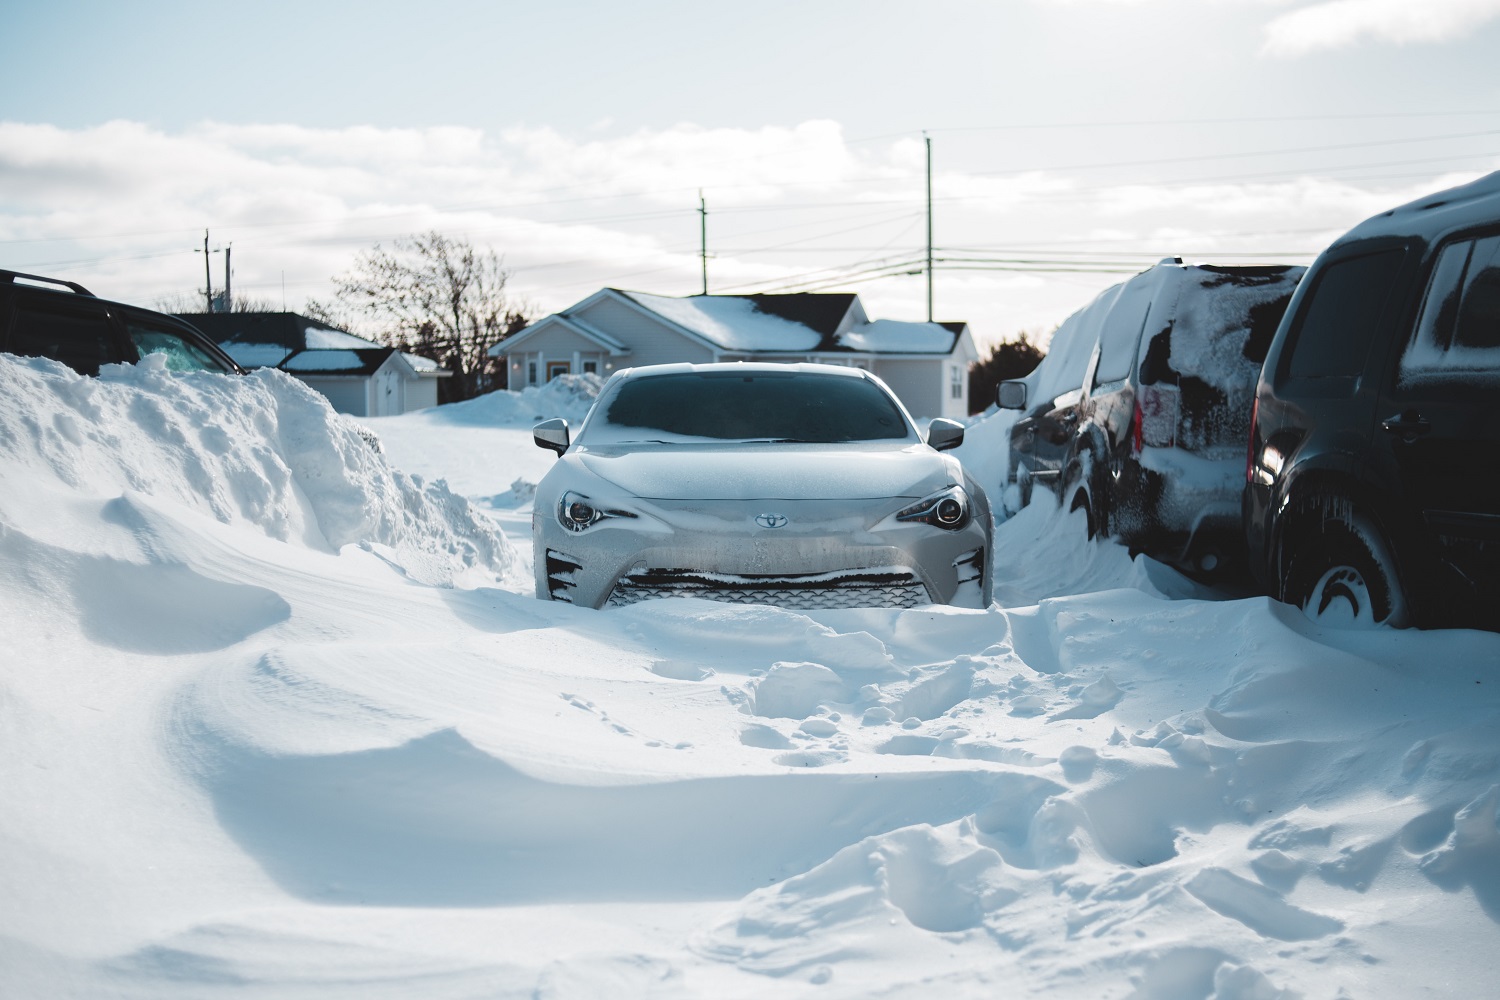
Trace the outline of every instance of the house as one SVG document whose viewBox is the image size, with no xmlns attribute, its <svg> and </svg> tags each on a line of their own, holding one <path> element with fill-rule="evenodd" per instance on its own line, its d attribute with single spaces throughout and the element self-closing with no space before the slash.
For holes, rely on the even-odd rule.
<svg viewBox="0 0 1500 1000">
<path fill-rule="evenodd" d="M 181 318 L 204 332 L 245 368 L 276 367 L 293 375 L 327 397 L 336 411 L 356 416 L 390 416 L 437 405 L 437 382 L 452 373 L 428 359 L 374 343 L 320 321 L 293 312 L 179 314 Z"/>
<path fill-rule="evenodd" d="M 979 356 L 967 324 L 869 320 L 856 293 L 664 296 L 606 288 L 570 307 L 548 316 L 489 349 L 490 357 L 503 358 L 511 390 L 539 384 L 565 373 L 610 373 L 613 369 L 663 363 L 744 361 L 819 362 L 863 368 L 885 381 L 915 416 L 964 418 L 968 415 L 968 368 Z"/>
</svg>

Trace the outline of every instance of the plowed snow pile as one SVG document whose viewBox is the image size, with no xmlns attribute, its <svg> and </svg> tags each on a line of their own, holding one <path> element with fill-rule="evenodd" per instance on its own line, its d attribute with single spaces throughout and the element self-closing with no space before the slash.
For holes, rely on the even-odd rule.
<svg viewBox="0 0 1500 1000">
<path fill-rule="evenodd" d="M 1500 634 L 1322 631 L 1266 600 L 1214 601 L 1110 546 L 1085 543 L 1078 522 L 1034 503 L 997 533 L 1001 604 L 982 612 L 933 608 L 806 613 L 671 600 L 600 613 L 535 601 L 500 535 L 444 486 L 394 472 L 343 419 L 284 376 L 182 378 L 128 368 L 88 382 L 47 364 L 0 358 L 0 616 L 0 995 L 8 997 L 1105 997 L 1200 998 L 1478 996 L 1492 992 L 1500 884 Z M 441 413 L 375 422 L 393 464 L 483 499 L 530 481 L 535 455 L 524 420 L 496 419 L 487 446 L 446 470 Z"/>
</svg>

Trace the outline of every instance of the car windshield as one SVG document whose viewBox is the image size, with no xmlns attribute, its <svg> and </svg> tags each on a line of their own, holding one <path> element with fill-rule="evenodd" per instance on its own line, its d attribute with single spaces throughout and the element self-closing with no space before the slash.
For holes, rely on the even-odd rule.
<svg viewBox="0 0 1500 1000">
<path fill-rule="evenodd" d="M 830 443 L 910 438 L 914 433 L 895 401 L 879 385 L 863 378 L 813 373 L 752 371 L 743 373 L 672 373 L 624 380 L 591 421 L 586 436 L 591 444 L 691 438 L 717 440 Z"/>
</svg>

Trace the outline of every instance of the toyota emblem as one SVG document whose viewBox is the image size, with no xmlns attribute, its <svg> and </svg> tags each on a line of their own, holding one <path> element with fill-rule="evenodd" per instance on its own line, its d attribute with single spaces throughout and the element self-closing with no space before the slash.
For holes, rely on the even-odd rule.
<svg viewBox="0 0 1500 1000">
<path fill-rule="evenodd" d="M 755 522 L 759 525 L 768 529 L 774 529 L 784 527 L 788 522 L 788 518 L 782 514 L 776 513 L 763 513 L 755 516 Z"/>
</svg>

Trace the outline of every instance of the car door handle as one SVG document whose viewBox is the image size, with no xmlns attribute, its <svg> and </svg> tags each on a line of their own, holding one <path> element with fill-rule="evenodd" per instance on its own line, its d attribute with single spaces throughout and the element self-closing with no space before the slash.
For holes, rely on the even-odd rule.
<svg viewBox="0 0 1500 1000">
<path fill-rule="evenodd" d="M 1410 443 L 1420 436 L 1429 433 L 1432 429 L 1432 424 L 1413 409 L 1401 414 L 1386 419 L 1381 422 L 1382 429 L 1389 433 L 1398 435 L 1406 442 Z"/>
</svg>

